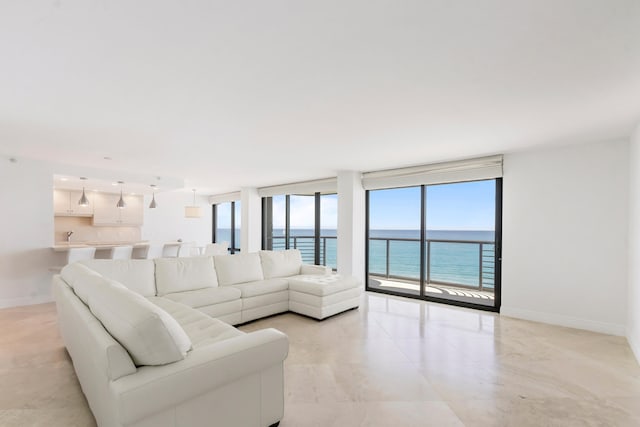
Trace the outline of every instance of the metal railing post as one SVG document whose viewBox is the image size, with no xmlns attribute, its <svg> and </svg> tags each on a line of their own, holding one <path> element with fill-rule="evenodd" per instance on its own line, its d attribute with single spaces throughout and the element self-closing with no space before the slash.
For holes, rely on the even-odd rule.
<svg viewBox="0 0 640 427">
<path fill-rule="evenodd" d="M 430 283 L 431 281 L 430 273 L 431 273 L 430 269 L 431 249 L 431 240 L 427 240 L 427 250 L 426 259 L 427 257 L 426 264 L 426 284 Z"/>
<path fill-rule="evenodd" d="M 479 243 L 479 285 L 478 287 L 481 292 L 483 288 L 483 243 Z"/>
<path fill-rule="evenodd" d="M 389 278 L 389 274 L 390 268 L 389 269 L 390 259 L 390 239 L 386 239 L 386 278 Z"/>
<path fill-rule="evenodd" d="M 326 266 L 327 262 L 327 239 L 328 238 L 324 237 L 322 239 L 323 262 L 322 264 Z"/>
</svg>

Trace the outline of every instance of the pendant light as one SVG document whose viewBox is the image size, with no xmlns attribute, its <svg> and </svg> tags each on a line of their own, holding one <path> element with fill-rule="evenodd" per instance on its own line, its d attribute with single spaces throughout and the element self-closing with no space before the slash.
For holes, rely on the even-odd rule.
<svg viewBox="0 0 640 427">
<path fill-rule="evenodd" d="M 156 185 L 152 184 L 150 186 L 153 190 L 152 200 L 149 206 L 150 209 L 154 209 L 157 208 L 157 204 L 155 200 L 155 195 Z"/>
<path fill-rule="evenodd" d="M 123 198 L 122 184 L 123 186 L 124 182 L 122 181 L 118 181 L 118 184 L 120 184 L 121 188 L 120 198 L 117 203 L 116 206 L 116 207 L 121 209 L 126 207 L 126 204 Z"/>
<path fill-rule="evenodd" d="M 78 205 L 81 206 L 88 206 L 90 203 L 85 193 L 85 188 L 83 184 L 83 188 L 81 197 L 78 202 Z M 80 180 L 84 181 L 88 179 L 85 177 L 80 177 Z"/>
<path fill-rule="evenodd" d="M 200 207 L 196 205 L 196 199 L 195 201 L 196 193 L 196 189 L 193 189 L 193 205 L 185 207 L 185 217 L 188 218 L 200 218 L 202 215 L 201 209 Z"/>
</svg>

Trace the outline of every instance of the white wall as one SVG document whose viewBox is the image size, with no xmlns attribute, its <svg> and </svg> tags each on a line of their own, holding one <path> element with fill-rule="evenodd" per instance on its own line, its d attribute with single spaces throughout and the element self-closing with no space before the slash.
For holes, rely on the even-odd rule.
<svg viewBox="0 0 640 427">
<path fill-rule="evenodd" d="M 50 166 L 39 162 L 20 159 L 15 163 L 11 163 L 7 158 L 0 158 L 0 215 L 2 231 L 0 242 L 0 307 L 5 307 L 39 303 L 51 300 L 50 285 L 52 274 L 49 270 L 51 266 L 63 264 L 64 256 L 49 249 L 52 244 L 54 226 L 52 189 L 53 185 L 53 172 Z"/>
<path fill-rule="evenodd" d="M 625 334 L 627 295 L 628 144 L 626 141 L 580 145 L 510 154 L 504 158 L 502 314 L 517 317 L 620 335 Z"/>
<path fill-rule="evenodd" d="M 637 360 L 640 362 L 640 124 L 631 139 L 629 156 L 630 160 L 629 214 L 629 251 L 628 264 L 629 264 L 627 337 L 630 345 L 635 354 Z"/>
<path fill-rule="evenodd" d="M 33 304 L 51 301 L 51 279 L 54 273 L 49 269 L 65 264 L 66 257 L 64 253 L 55 253 L 52 249 L 54 233 L 53 198 L 53 173 L 66 173 L 74 168 L 26 159 L 19 159 L 15 164 L 3 156 L 0 160 L 0 216 L 2 231 L 0 238 L 0 308 L 13 306 Z M 192 205 L 192 192 L 175 191 L 155 194 L 159 207 L 153 211 L 145 207 L 145 224 L 142 230 L 143 239 L 149 239 L 159 248 L 164 241 L 174 241 L 178 238 L 204 245 L 211 241 L 211 208 L 206 198 L 199 198 L 200 205 L 203 209 L 203 217 L 198 219 L 184 219 L 184 205 Z M 145 206 L 149 205 L 150 199 L 145 196 Z"/>
</svg>

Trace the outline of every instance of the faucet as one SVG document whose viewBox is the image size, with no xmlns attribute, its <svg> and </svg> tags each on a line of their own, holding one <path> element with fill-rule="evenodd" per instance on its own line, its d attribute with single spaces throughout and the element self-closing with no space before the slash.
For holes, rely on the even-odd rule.
<svg viewBox="0 0 640 427">
<path fill-rule="evenodd" d="M 71 240 L 71 235 L 75 232 L 71 231 L 67 231 L 66 236 L 67 243 L 68 242 L 72 241 Z"/>
</svg>

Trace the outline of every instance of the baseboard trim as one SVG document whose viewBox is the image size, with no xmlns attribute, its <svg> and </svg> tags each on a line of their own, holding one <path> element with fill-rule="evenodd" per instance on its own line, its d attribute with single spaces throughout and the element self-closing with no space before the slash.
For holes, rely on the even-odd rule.
<svg viewBox="0 0 640 427">
<path fill-rule="evenodd" d="M 0 309 L 5 308 L 17 307 L 22 306 L 33 305 L 51 302 L 54 301 L 52 297 L 48 295 L 41 295 L 36 297 L 27 297 L 8 299 L 0 299 Z"/>
<path fill-rule="evenodd" d="M 640 342 L 636 339 L 636 335 L 631 331 L 628 331 L 627 336 L 627 340 L 631 349 L 634 354 L 635 357 L 639 364 L 640 364 Z"/>
<path fill-rule="evenodd" d="M 541 312 L 530 310 L 517 308 L 507 307 L 503 305 L 499 313 L 504 316 L 550 324 L 586 330 L 618 336 L 625 336 L 626 330 L 625 325 L 602 322 L 579 318 L 551 313 Z"/>
</svg>

